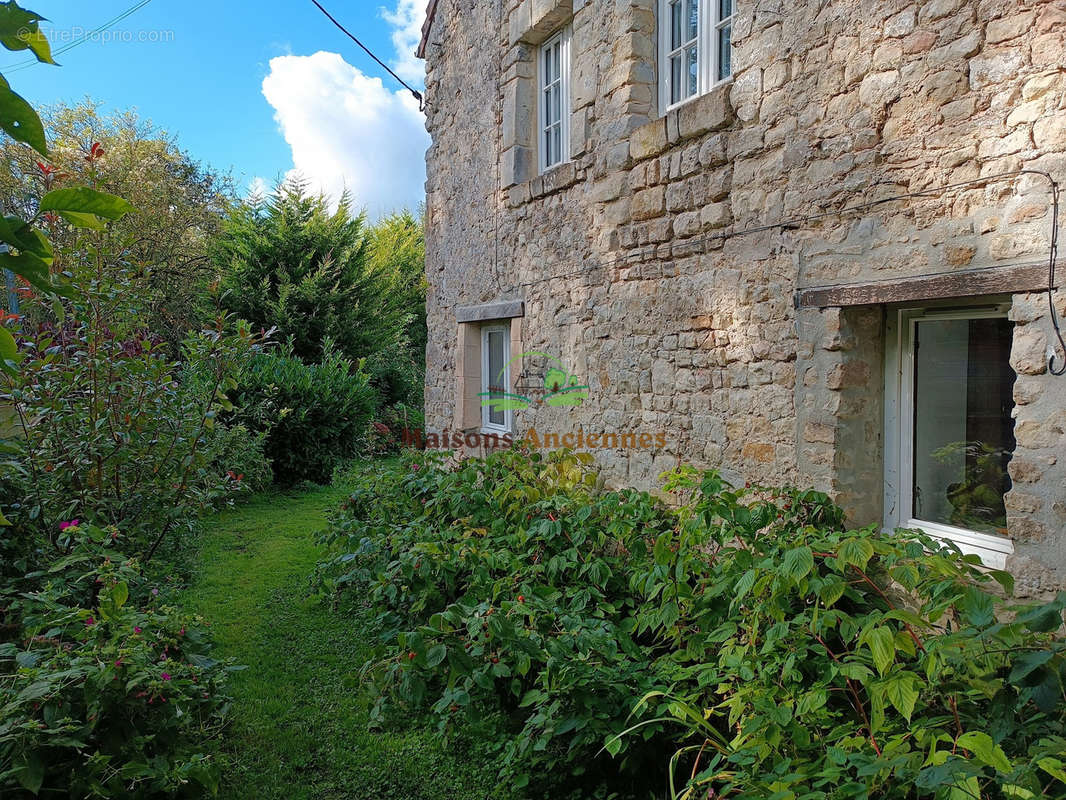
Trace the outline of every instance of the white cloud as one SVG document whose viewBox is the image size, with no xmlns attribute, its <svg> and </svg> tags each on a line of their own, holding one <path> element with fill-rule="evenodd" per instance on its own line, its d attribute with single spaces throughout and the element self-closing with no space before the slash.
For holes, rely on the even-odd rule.
<svg viewBox="0 0 1066 800">
<path fill-rule="evenodd" d="M 311 183 L 311 187 L 336 199 L 347 188 L 357 206 L 365 206 L 373 218 L 404 206 L 415 210 L 424 197 L 425 151 L 430 142 L 417 101 L 405 90 L 389 91 L 378 77 L 369 77 L 335 53 L 319 52 L 309 56 L 283 56 L 270 59 L 270 70 L 263 82 L 263 94 L 275 110 L 275 117 L 292 152 L 294 168 L 291 174 L 300 174 Z M 409 1 L 400 0 L 399 12 Z"/>
<path fill-rule="evenodd" d="M 394 28 L 392 40 L 396 55 L 391 66 L 401 78 L 416 84 L 417 89 L 425 82 L 425 63 L 414 55 L 420 41 L 427 8 L 426 0 L 397 0 L 396 9 L 381 8 L 380 13 L 383 19 Z"/>
</svg>

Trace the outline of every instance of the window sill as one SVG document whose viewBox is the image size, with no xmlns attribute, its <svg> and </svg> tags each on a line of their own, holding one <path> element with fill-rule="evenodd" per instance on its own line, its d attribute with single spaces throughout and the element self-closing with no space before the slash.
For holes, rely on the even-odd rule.
<svg viewBox="0 0 1066 800">
<path fill-rule="evenodd" d="M 1014 553 L 1015 549 L 1011 539 L 992 534 L 984 533 L 942 524 L 912 519 L 899 527 L 921 530 L 934 538 L 955 544 L 964 554 L 975 554 L 981 557 L 983 565 L 992 569 L 1004 569 L 1007 557 Z"/>
<path fill-rule="evenodd" d="M 637 161 L 657 156 L 670 147 L 709 132 L 725 129 L 733 123 L 735 116 L 729 95 L 732 82 L 731 78 L 717 84 L 705 93 L 689 99 L 667 110 L 661 117 L 634 130 L 630 137 L 630 156 Z"/>
<path fill-rule="evenodd" d="M 578 162 L 571 160 L 557 165 L 527 181 L 510 187 L 508 201 L 512 208 L 533 200 L 545 197 L 568 188 L 583 179 L 585 172 L 583 168 L 579 168 Z"/>
</svg>

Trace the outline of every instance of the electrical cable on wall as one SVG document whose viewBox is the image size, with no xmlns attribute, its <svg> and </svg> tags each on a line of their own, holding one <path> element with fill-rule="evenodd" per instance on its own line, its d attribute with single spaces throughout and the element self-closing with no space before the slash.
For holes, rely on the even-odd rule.
<svg viewBox="0 0 1066 800">
<path fill-rule="evenodd" d="M 723 242 L 767 231 L 796 229 L 811 222 L 867 211 L 878 206 L 914 198 L 935 196 L 952 190 L 973 187 L 1004 179 L 1032 175 L 1042 177 L 1048 182 L 1051 195 L 1052 226 L 1049 245 L 1047 295 L 1052 326 L 1066 360 L 1066 344 L 1053 299 L 1056 275 L 1059 209 L 1059 186 L 1049 173 L 1039 170 L 1021 169 L 883 198 L 835 210 L 785 219 L 776 222 L 686 239 L 673 247 L 702 247 L 714 242 Z M 625 256 L 594 263 L 590 266 L 603 268 L 629 262 L 637 263 L 654 254 L 660 245 L 653 245 L 628 252 Z M 587 274 L 587 262 L 582 269 L 518 284 L 526 288 L 547 281 Z M 1050 349 L 1048 360 L 1049 371 L 1056 376 L 1066 375 L 1066 361 L 1061 368 L 1056 368 L 1056 354 Z M 958 269 L 911 276 L 907 278 L 933 277 L 959 273 Z M 1001 265 L 992 265 L 985 269 L 994 269 Z"/>
</svg>

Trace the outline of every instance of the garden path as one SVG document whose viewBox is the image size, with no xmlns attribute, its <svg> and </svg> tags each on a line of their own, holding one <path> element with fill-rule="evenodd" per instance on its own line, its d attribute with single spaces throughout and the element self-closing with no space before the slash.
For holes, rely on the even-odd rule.
<svg viewBox="0 0 1066 800">
<path fill-rule="evenodd" d="M 375 734 L 367 729 L 369 701 L 361 689 L 360 668 L 370 655 L 369 622 L 360 609 L 331 610 L 328 602 L 312 594 L 309 580 L 321 555 L 314 538 L 325 525 L 327 514 L 344 496 L 343 488 L 320 488 L 288 494 L 275 493 L 259 496 L 210 520 L 202 539 L 196 575 L 186 597 L 187 606 L 210 621 L 221 658 L 231 658 L 248 668 L 233 675 L 229 689 L 233 699 L 230 726 L 226 735 L 223 798 L 258 800 L 382 799 L 409 800 L 482 800 L 491 794 L 493 769 L 458 745 L 444 747 L 430 734 L 429 723 L 411 719 L 400 729 Z"/>
</svg>

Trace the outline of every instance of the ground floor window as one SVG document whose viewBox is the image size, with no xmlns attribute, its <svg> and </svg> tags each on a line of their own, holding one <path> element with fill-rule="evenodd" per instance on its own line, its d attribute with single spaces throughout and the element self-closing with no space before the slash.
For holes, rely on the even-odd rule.
<svg viewBox="0 0 1066 800">
<path fill-rule="evenodd" d="M 962 310 L 912 309 L 895 312 L 889 326 L 886 413 L 889 449 L 886 453 L 886 502 L 890 525 L 919 528 L 956 543 L 964 552 L 978 553 L 989 566 L 1003 567 L 1013 547 L 1008 535 L 1004 498 L 1012 485 L 1007 469 L 1014 448 L 1013 393 L 1015 374 L 1009 364 L 1013 327 L 1004 308 L 997 306 Z"/>
<path fill-rule="evenodd" d="M 512 430 L 512 412 L 504 399 L 509 395 L 511 383 L 510 368 L 511 348 L 509 322 L 484 325 L 481 329 L 481 376 L 482 428 L 484 432 L 506 433 Z"/>
</svg>

